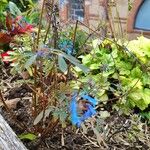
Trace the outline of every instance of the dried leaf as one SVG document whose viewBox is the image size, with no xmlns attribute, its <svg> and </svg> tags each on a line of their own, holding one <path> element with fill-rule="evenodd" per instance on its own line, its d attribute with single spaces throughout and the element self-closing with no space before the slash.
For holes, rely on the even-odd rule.
<svg viewBox="0 0 150 150">
<path fill-rule="evenodd" d="M 20 98 L 16 98 L 14 99 L 6 100 L 5 102 L 8 108 L 11 109 L 15 109 L 17 105 L 17 104 L 20 100 Z M 4 105 L 1 101 L 0 103 L 0 107 L 4 107 Z"/>
</svg>

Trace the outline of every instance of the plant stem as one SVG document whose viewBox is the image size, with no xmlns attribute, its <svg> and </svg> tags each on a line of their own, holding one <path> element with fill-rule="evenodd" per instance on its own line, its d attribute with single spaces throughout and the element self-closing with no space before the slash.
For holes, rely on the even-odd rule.
<svg viewBox="0 0 150 150">
<path fill-rule="evenodd" d="M 43 0 L 42 7 L 40 15 L 39 26 L 38 27 L 37 40 L 34 47 L 34 51 L 36 51 L 38 49 L 39 45 L 40 34 L 42 22 L 42 18 L 44 10 L 44 8 L 45 0 Z M 33 103 L 32 106 L 32 110 L 33 116 L 36 116 L 37 114 L 37 110 L 36 106 L 37 100 L 37 94 L 35 93 L 33 93 L 32 102 Z M 36 92 L 37 86 L 37 67 L 38 66 L 34 65 L 34 74 L 33 72 L 34 76 L 34 89 Z"/>
<path fill-rule="evenodd" d="M 44 40 L 44 44 L 45 44 L 48 34 L 50 30 L 52 17 L 53 12 L 54 0 L 52 0 L 51 7 L 51 11 L 50 9 L 51 13 L 49 17 L 49 21 L 48 26 L 46 32 L 46 34 Z"/>
<path fill-rule="evenodd" d="M 78 19 L 76 22 L 74 33 L 73 38 L 73 49 L 75 46 L 76 36 L 78 23 Z"/>
<path fill-rule="evenodd" d="M 38 29 L 37 39 L 36 43 L 36 47 L 38 50 L 39 42 L 40 34 L 42 22 L 42 18 L 44 10 L 44 8 L 45 0 L 43 0 L 42 7 L 40 15 L 40 17 Z"/>
</svg>

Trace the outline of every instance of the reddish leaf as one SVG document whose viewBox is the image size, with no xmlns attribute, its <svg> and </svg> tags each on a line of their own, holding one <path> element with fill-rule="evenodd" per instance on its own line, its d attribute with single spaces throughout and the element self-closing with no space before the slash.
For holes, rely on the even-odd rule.
<svg viewBox="0 0 150 150">
<path fill-rule="evenodd" d="M 0 32 L 0 45 L 3 44 L 1 45 L 6 44 L 7 44 L 11 42 L 12 40 L 12 38 L 9 34 Z"/>
<path fill-rule="evenodd" d="M 9 34 L 14 35 L 24 34 L 28 32 L 32 32 L 33 26 L 30 24 L 26 24 L 25 22 L 25 24 L 21 26 L 17 25 L 15 26 L 13 30 L 13 31 Z"/>
<path fill-rule="evenodd" d="M 10 56 L 9 53 L 10 52 L 14 51 L 13 50 L 9 50 L 5 52 L 0 54 L 1 57 L 3 62 L 7 63 L 6 64 L 10 62 L 8 61 L 7 60 L 6 62 L 5 57 Z"/>
<path fill-rule="evenodd" d="M 10 14 L 9 13 L 6 17 L 6 26 L 8 31 L 11 31 L 12 29 L 13 20 Z"/>
<path fill-rule="evenodd" d="M 22 20 L 23 17 L 21 16 L 17 16 L 14 22 L 15 23 L 16 23 Z"/>
</svg>

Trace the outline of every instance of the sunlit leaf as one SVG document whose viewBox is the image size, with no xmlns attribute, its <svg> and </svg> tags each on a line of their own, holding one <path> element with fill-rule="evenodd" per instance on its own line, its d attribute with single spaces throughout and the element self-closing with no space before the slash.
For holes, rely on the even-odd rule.
<svg viewBox="0 0 150 150">
<path fill-rule="evenodd" d="M 19 137 L 22 141 L 24 139 L 31 140 L 32 141 L 36 139 L 38 137 L 36 135 L 31 133 L 26 133 L 28 134 L 23 134 L 19 135 Z"/>
<path fill-rule="evenodd" d="M 92 41 L 93 48 L 97 48 L 102 42 L 102 40 L 98 39 L 96 39 Z"/>
</svg>

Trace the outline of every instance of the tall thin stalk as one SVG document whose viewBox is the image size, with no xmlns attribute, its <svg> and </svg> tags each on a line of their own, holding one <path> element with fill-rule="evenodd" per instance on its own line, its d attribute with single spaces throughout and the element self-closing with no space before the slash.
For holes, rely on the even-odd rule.
<svg viewBox="0 0 150 150">
<path fill-rule="evenodd" d="M 35 45 L 33 51 L 36 51 L 38 49 L 39 45 L 40 34 L 42 25 L 42 20 L 44 9 L 44 5 L 46 0 L 43 0 L 42 7 L 40 15 L 39 23 L 37 37 Z M 32 111 L 34 116 L 38 115 L 37 114 L 37 107 L 36 109 L 37 101 L 37 96 L 36 92 L 35 92 L 33 92 L 32 103 L 33 103 L 32 106 Z M 36 91 L 37 89 L 37 67 L 38 66 L 34 65 L 34 90 Z"/>
<path fill-rule="evenodd" d="M 54 4 L 54 0 L 52 0 L 51 4 L 50 2 L 51 7 L 50 12 L 48 26 L 46 32 L 46 34 L 44 40 L 44 45 L 47 39 L 47 37 L 51 27 L 52 17 Z"/>
</svg>

